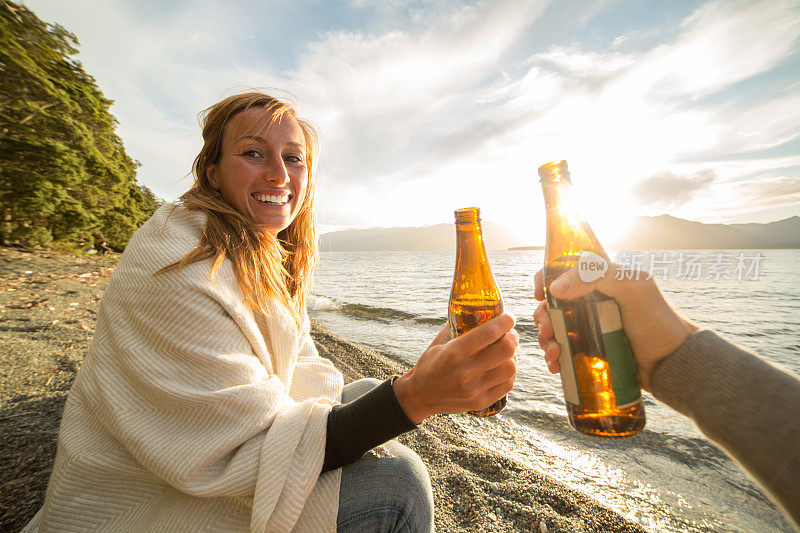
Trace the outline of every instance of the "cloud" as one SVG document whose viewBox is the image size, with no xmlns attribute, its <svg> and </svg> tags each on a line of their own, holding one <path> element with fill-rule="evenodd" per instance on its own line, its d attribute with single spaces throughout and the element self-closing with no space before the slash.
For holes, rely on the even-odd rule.
<svg viewBox="0 0 800 533">
<path fill-rule="evenodd" d="M 648 178 L 640 182 L 633 187 L 633 193 L 639 201 L 645 205 L 668 209 L 680 206 L 688 202 L 700 191 L 706 188 L 718 178 L 712 170 L 705 170 L 690 176 L 680 176 L 669 173 L 665 173 Z"/>
<path fill-rule="evenodd" d="M 703 5 L 681 24 L 682 33 L 675 42 L 660 45 L 647 53 L 638 67 L 632 70 L 626 78 L 619 81 L 630 90 L 645 92 L 657 100 L 696 99 L 768 70 L 792 53 L 800 32 L 800 20 L 797 3 L 791 0 L 780 0 L 753 2 L 745 0 L 718 0 Z"/>
<path fill-rule="evenodd" d="M 445 32 L 439 30 L 444 23 L 435 21 L 429 27 L 412 31 L 392 31 L 377 35 L 355 32 L 329 32 L 298 58 L 299 67 L 287 73 L 291 85 L 302 98 L 305 110 L 318 118 L 317 123 L 344 161 L 359 163 L 349 167 L 348 173 L 383 175 L 396 166 L 398 157 L 409 147 L 418 155 L 436 142 L 444 130 L 476 109 L 472 99 L 475 89 L 496 74 L 495 66 L 546 4 L 539 1 L 514 2 L 500 1 L 452 13 Z"/>
<path fill-rule="evenodd" d="M 691 175 L 707 169 L 713 169 L 718 178 L 714 185 L 719 188 L 732 186 L 738 183 L 746 183 L 767 180 L 800 172 L 800 154 L 781 157 L 752 157 L 748 158 L 734 157 L 723 159 L 711 159 L 699 162 L 693 162 L 677 163 L 672 166 L 673 171 L 679 175 Z"/>
<path fill-rule="evenodd" d="M 766 157 L 760 151 L 785 148 L 796 136 L 800 113 L 799 87 L 769 78 L 797 57 L 800 16 L 798 2 L 775 0 L 758 2 L 714 1 L 687 14 L 676 32 L 662 27 L 625 28 L 620 42 L 600 46 L 594 37 L 610 3 L 598 3 L 574 16 L 563 16 L 574 7 L 542 0 L 477 2 L 409 1 L 330 3 L 312 8 L 303 3 L 236 2 L 222 10 L 211 0 L 165 6 L 149 3 L 28 0 L 43 19 L 60 21 L 82 39 L 81 58 L 114 104 L 122 136 L 132 156 L 142 161 L 140 180 L 170 200 L 189 185 L 181 180 L 200 145 L 197 111 L 240 87 L 279 87 L 292 92 L 301 115 L 317 127 L 322 137 L 319 207 L 321 223 L 340 226 L 407 225 L 441 222 L 450 218 L 453 205 L 480 204 L 486 217 L 493 213 L 519 226 L 542 227 L 538 190 L 535 167 L 551 159 L 568 158 L 578 191 L 601 216 L 602 206 L 625 201 L 620 196 L 647 175 L 650 179 L 638 187 L 643 210 L 670 207 L 690 219 L 737 208 L 745 201 L 732 184 L 795 176 L 798 156 Z M 711 170 L 717 178 L 707 182 L 703 170 Z"/>
<path fill-rule="evenodd" d="M 587 198 L 608 199 L 591 204 L 598 209 L 613 200 L 609 192 L 627 189 L 644 175 L 664 177 L 660 198 L 645 195 L 652 182 L 641 186 L 643 209 L 674 209 L 698 205 L 691 200 L 703 188 L 713 197 L 720 181 L 700 171 L 716 168 L 702 162 L 710 154 L 724 166 L 728 157 L 774 147 L 790 141 L 800 114 L 796 91 L 776 98 L 769 94 L 745 109 L 735 97 L 714 104 L 702 100 L 773 68 L 794 52 L 800 30 L 797 3 L 788 2 L 709 2 L 685 19 L 676 37 L 650 49 L 624 53 L 591 49 L 579 43 L 557 44 L 515 63 L 509 59 L 520 35 L 545 24 L 540 4 L 527 4 L 527 13 L 511 13 L 501 4 L 493 10 L 476 7 L 459 11 L 447 25 L 440 20 L 414 30 L 378 34 L 331 33 L 310 47 L 290 79 L 321 119 L 327 168 L 325 196 L 332 200 L 323 216 L 346 225 L 366 220 L 403 224 L 403 216 L 430 223 L 444 197 L 454 204 L 475 201 L 510 220 L 507 191 L 526 191 L 510 201 L 536 201 L 537 191 L 528 185 L 538 163 L 566 156 Z M 726 167 L 760 168 L 739 158 Z M 686 174 L 674 169 L 687 161 L 694 161 Z"/>
<path fill-rule="evenodd" d="M 796 157 L 762 160 L 762 166 L 747 161 L 744 168 L 739 168 L 736 161 L 721 162 L 714 167 L 721 169 L 721 175 L 706 189 L 695 195 L 687 202 L 670 210 L 674 216 L 707 222 L 733 223 L 747 221 L 770 221 L 799 214 L 796 206 L 800 205 L 800 160 Z M 723 175 L 727 175 L 729 179 L 723 179 Z M 789 165 L 794 160 L 795 165 Z"/>
<path fill-rule="evenodd" d="M 514 121 L 496 109 L 499 104 L 484 101 L 483 89 L 494 81 L 501 63 L 523 33 L 546 6 L 545 2 L 535 0 L 523 2 L 492 2 L 451 12 L 446 21 L 434 20 L 426 27 L 392 31 L 376 35 L 354 32 L 331 32 L 324 35 L 301 55 L 298 68 L 286 74 L 300 98 L 303 112 L 319 128 L 323 142 L 323 166 L 326 172 L 319 181 L 326 182 L 325 194 L 331 205 L 325 212 L 339 223 L 350 224 L 374 214 L 379 224 L 387 224 L 413 212 L 414 216 L 434 212 L 447 192 L 438 172 L 463 157 L 474 157 L 486 143 L 520 127 L 521 116 Z M 378 198 L 397 198 L 396 187 L 413 180 L 423 181 L 414 204 L 387 201 L 374 212 L 370 209 Z"/>
<path fill-rule="evenodd" d="M 747 204 L 749 208 L 775 207 L 793 204 L 800 202 L 800 176 L 781 176 L 777 177 L 736 184 L 734 187 L 734 193 L 738 194 L 747 199 Z"/>
<path fill-rule="evenodd" d="M 644 213 L 656 208 L 687 207 L 689 218 L 704 218 L 703 205 L 689 200 L 696 191 L 691 177 L 682 182 L 680 176 L 695 177 L 702 169 L 722 170 L 741 179 L 752 178 L 767 162 L 757 152 L 785 144 L 795 138 L 800 112 L 796 86 L 764 89 L 745 100 L 734 90 L 741 81 L 765 74 L 795 54 L 800 30 L 800 14 L 797 2 L 709 2 L 685 19 L 677 36 L 650 49 L 624 54 L 587 49 L 585 45 L 558 46 L 530 57 L 531 68 L 524 78 L 512 78 L 494 91 L 506 99 L 505 109 L 542 111 L 510 137 L 520 139 L 515 145 L 540 161 L 567 157 L 575 177 L 587 176 L 579 185 L 592 206 L 609 205 L 615 195 L 649 175 L 663 177 L 663 198 L 648 192 L 655 182 L 646 182 L 638 189 Z M 709 180 L 701 174 L 698 183 L 709 190 L 704 199 L 723 192 L 721 180 Z M 737 209 L 742 198 L 728 195 L 727 209 Z"/>
<path fill-rule="evenodd" d="M 742 109 L 742 106 L 729 102 L 720 108 L 718 116 L 722 125 L 717 151 L 723 153 L 743 153 L 765 151 L 788 143 L 799 137 L 798 126 L 800 122 L 800 94 L 796 94 L 800 87 L 798 83 L 794 93 L 764 101 Z"/>
<path fill-rule="evenodd" d="M 548 63 L 564 71 L 573 76 L 586 77 L 591 77 L 616 73 L 634 64 L 638 59 L 638 55 L 630 53 L 626 54 L 614 52 L 610 53 L 586 52 L 575 46 L 568 47 L 554 46 L 548 52 L 537 54 L 531 58 L 531 62 L 542 63 Z"/>
</svg>

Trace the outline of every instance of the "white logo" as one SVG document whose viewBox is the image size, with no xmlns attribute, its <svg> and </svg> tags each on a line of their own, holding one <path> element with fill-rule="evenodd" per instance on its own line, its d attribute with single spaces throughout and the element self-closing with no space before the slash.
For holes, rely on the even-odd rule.
<svg viewBox="0 0 800 533">
<path fill-rule="evenodd" d="M 608 263 L 602 256 L 590 251 L 582 251 L 579 257 L 578 266 L 578 273 L 581 280 L 586 283 L 592 282 L 603 277 L 608 269 Z"/>
</svg>

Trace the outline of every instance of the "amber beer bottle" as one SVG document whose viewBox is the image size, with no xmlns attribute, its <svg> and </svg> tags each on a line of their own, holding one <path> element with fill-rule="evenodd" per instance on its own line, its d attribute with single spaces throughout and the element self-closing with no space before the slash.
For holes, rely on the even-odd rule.
<svg viewBox="0 0 800 533">
<path fill-rule="evenodd" d="M 589 435 L 615 437 L 632 435 L 642 430 L 645 424 L 645 416 L 635 362 L 629 341 L 622 327 L 619 309 L 615 300 L 597 291 L 578 299 L 564 300 L 554 298 L 549 291 L 550 284 L 564 272 L 576 266 L 583 267 L 586 263 L 579 261 L 582 253 L 594 253 L 607 261 L 608 257 L 590 228 L 581 218 L 571 198 L 571 180 L 566 161 L 548 163 L 538 168 L 546 206 L 547 232 L 543 278 L 549 314 L 561 351 L 559 360 L 562 382 L 570 423 L 576 430 Z"/>
<path fill-rule="evenodd" d="M 455 220 L 457 247 L 455 271 L 448 308 L 448 323 L 452 339 L 503 312 L 503 304 L 500 292 L 495 282 L 489 263 L 482 231 L 479 208 L 472 207 L 455 210 Z M 495 415 L 505 407 L 507 400 L 505 396 L 486 408 L 478 411 L 469 411 L 469 414 L 481 417 Z"/>
</svg>

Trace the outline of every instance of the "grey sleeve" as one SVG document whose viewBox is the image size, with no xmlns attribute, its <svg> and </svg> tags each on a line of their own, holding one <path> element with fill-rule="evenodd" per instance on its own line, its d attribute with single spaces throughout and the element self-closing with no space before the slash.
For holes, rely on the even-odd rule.
<svg viewBox="0 0 800 533">
<path fill-rule="evenodd" d="M 711 331 L 703 330 L 694 333 L 655 369 L 651 382 L 652 393 L 656 398 L 694 421 L 700 430 L 729 454 L 766 489 L 796 523 L 800 526 L 800 377 L 765 360 L 753 353 L 728 342 Z"/>
</svg>

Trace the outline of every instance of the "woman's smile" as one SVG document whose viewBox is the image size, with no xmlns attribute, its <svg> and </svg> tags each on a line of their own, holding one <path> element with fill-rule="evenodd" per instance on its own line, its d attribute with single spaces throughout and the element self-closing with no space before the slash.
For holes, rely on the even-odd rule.
<svg viewBox="0 0 800 533">
<path fill-rule="evenodd" d="M 260 203 L 270 206 L 283 206 L 287 204 L 291 198 L 290 194 L 286 194 L 280 193 L 280 194 L 256 192 L 257 193 L 251 193 L 251 197 Z"/>
</svg>

